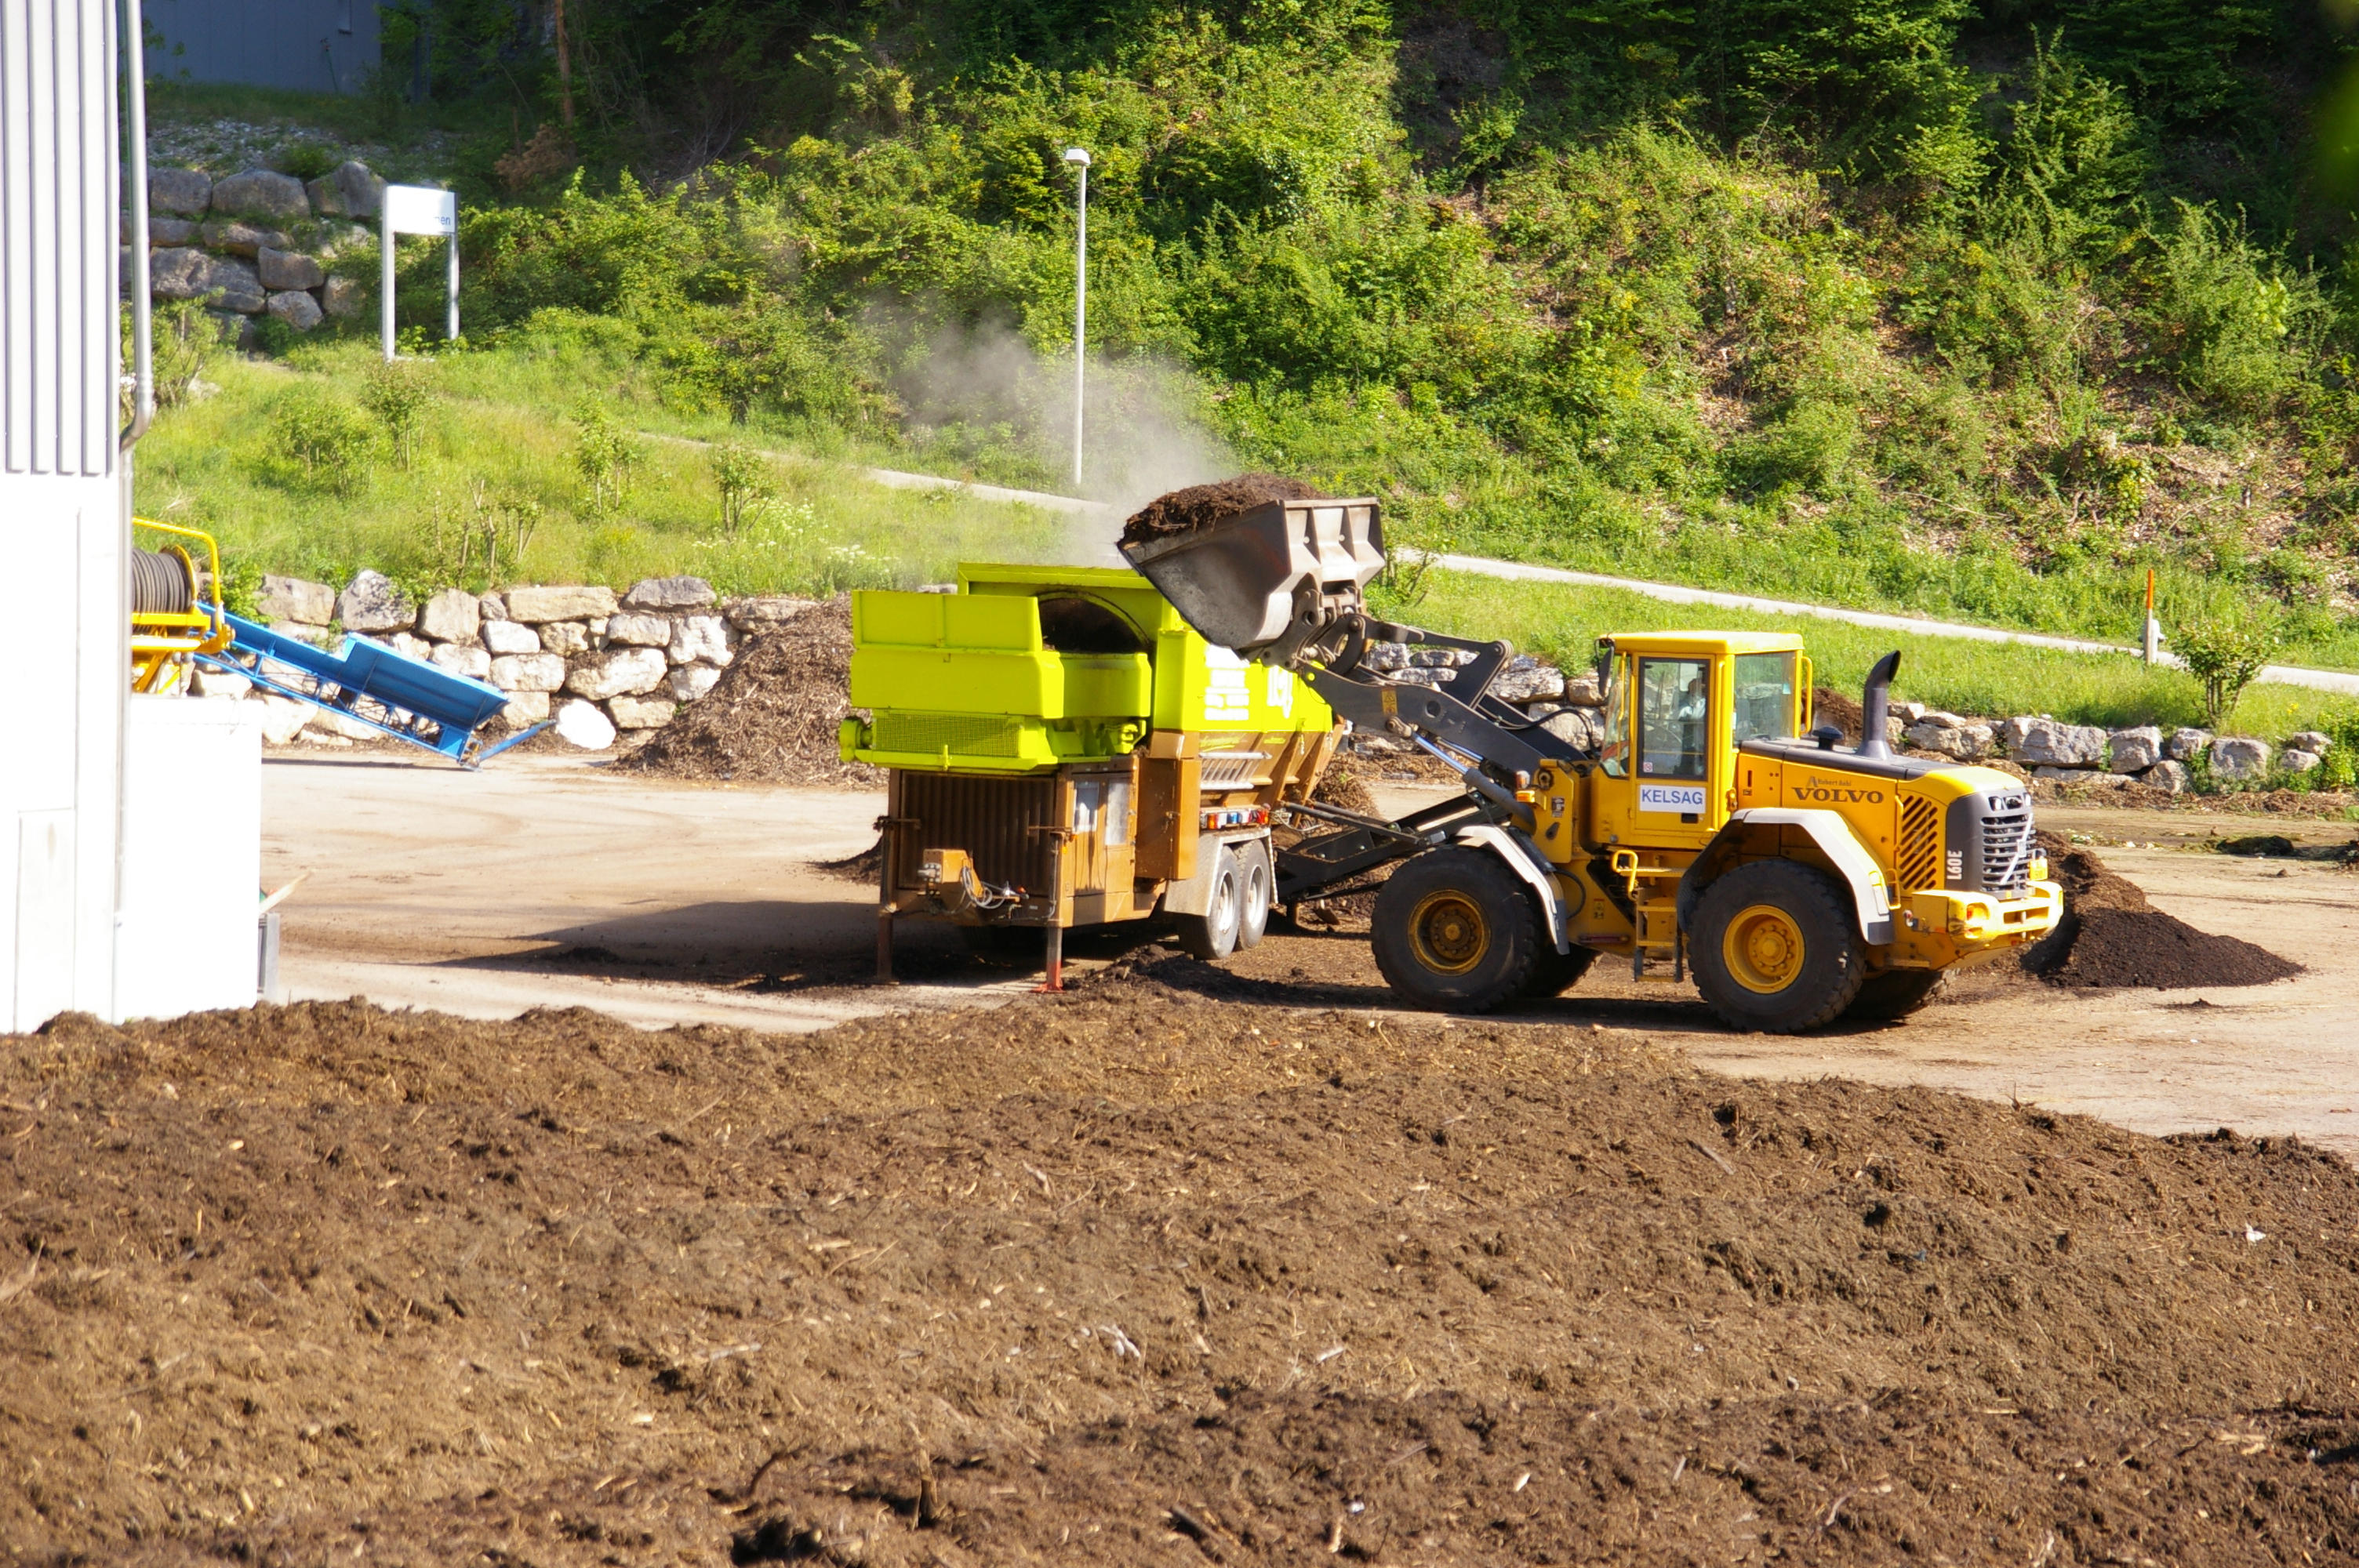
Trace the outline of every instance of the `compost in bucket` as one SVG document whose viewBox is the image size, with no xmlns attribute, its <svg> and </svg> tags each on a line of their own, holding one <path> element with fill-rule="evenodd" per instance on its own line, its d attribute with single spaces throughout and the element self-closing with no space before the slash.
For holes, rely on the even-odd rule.
<svg viewBox="0 0 2359 1568">
<path fill-rule="evenodd" d="M 1126 520 L 1120 543 L 1134 546 L 1203 530 L 1233 516 L 1275 502 L 1321 498 L 1322 492 L 1302 481 L 1277 474 L 1256 471 L 1222 481 L 1180 489 L 1157 498 Z"/>
</svg>

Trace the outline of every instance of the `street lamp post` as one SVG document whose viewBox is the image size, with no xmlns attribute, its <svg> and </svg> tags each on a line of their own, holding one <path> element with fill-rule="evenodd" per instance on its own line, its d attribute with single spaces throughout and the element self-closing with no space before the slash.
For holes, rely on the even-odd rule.
<svg viewBox="0 0 2359 1568">
<path fill-rule="evenodd" d="M 1073 483 L 1078 492 L 1082 481 L 1083 440 L 1083 398 L 1085 370 L 1086 267 L 1086 211 L 1090 154 L 1081 147 L 1069 147 L 1063 155 L 1064 161 L 1075 168 L 1078 181 L 1077 193 L 1076 288 L 1074 320 L 1075 372 L 1075 405 L 1073 416 Z"/>
</svg>

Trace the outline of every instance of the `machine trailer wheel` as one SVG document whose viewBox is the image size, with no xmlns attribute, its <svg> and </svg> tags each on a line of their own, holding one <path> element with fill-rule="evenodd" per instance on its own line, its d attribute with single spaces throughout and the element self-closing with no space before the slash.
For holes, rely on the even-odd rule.
<svg viewBox="0 0 2359 1568">
<path fill-rule="evenodd" d="M 1821 1027 L 1843 1013 L 1859 994 L 1865 978 L 1865 961 L 1847 896 L 1826 872 L 1795 861 L 1772 860 L 1741 865 L 1706 888 L 1698 904 L 1690 943 L 1690 960 L 1701 994 L 1724 1021 L 1741 1029 L 1787 1034 Z"/>
<path fill-rule="evenodd" d="M 1239 928 L 1235 945 L 1238 949 L 1251 949 L 1258 945 L 1266 933 L 1272 911 L 1273 885 L 1270 864 L 1266 845 L 1252 846 L 1238 856 L 1241 876 Z"/>
<path fill-rule="evenodd" d="M 1457 1012 L 1485 1012 L 1523 993 L 1545 946 L 1533 904 L 1521 881 L 1488 849 L 1451 847 L 1427 851 L 1407 861 L 1387 880 L 1376 896 L 1371 932 L 1374 957 L 1392 989 L 1416 1006 Z"/>
<path fill-rule="evenodd" d="M 1224 846 L 1220 849 L 1205 914 L 1183 914 L 1176 916 L 1179 944 L 1185 952 L 1201 960 L 1216 962 L 1228 957 L 1237 947 L 1244 914 L 1243 874 L 1237 855 Z"/>
<path fill-rule="evenodd" d="M 1925 1007 L 1941 992 L 1949 977 L 1948 970 L 1891 969 L 1869 976 L 1845 1015 L 1847 1022 L 1887 1022 L 1900 1019 Z"/>
</svg>

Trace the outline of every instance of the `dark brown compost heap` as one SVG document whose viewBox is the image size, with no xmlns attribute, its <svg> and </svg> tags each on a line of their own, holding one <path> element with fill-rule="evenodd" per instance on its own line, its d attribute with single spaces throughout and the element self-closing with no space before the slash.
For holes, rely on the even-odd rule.
<svg viewBox="0 0 2359 1568">
<path fill-rule="evenodd" d="M 2069 1563 L 2349 1563 L 2358 1544 L 2359 1174 L 2293 1141 L 2147 1136 L 2035 1108 L 1839 1081 L 1764 1084 L 1697 1074 L 1632 1032 L 1235 1006 L 1139 977 L 990 1011 L 911 1011 L 799 1037 L 700 1028 L 648 1033 L 579 1010 L 490 1023 L 321 1002 L 114 1028 L 79 1018 L 0 1042 L 0 1540 L 27 1563 L 320 1564 L 980 1564 Z"/>
<path fill-rule="evenodd" d="M 884 770 L 840 759 L 838 728 L 849 713 L 848 685 L 852 644 L 849 601 L 841 598 L 809 609 L 776 629 L 747 639 L 715 687 L 636 752 L 614 764 L 616 770 L 683 779 L 809 785 L 881 785 Z"/>
<path fill-rule="evenodd" d="M 2056 930 L 2024 953 L 2023 968 L 2048 983 L 2077 989 L 2229 987 L 2266 984 L 2303 972 L 2301 967 L 2240 938 L 2204 933 L 2150 905 L 2142 890 L 2108 869 L 2091 850 L 2072 846 L 2055 834 L 2042 832 L 2040 839 L 2049 857 L 2050 874 L 2065 890 L 2067 909 Z"/>
<path fill-rule="evenodd" d="M 1213 483 L 1185 488 L 1163 494 L 1134 514 L 1125 522 L 1120 542 L 1136 545 L 1203 529 L 1224 519 L 1277 500 L 1318 499 L 1323 492 L 1301 481 L 1276 474 L 1256 472 Z"/>
<path fill-rule="evenodd" d="M 1864 712 L 1859 701 L 1852 696 L 1827 687 L 1820 687 L 1814 689 L 1812 728 L 1831 725 L 1841 730 L 1845 742 L 1856 745 L 1863 736 Z"/>
</svg>

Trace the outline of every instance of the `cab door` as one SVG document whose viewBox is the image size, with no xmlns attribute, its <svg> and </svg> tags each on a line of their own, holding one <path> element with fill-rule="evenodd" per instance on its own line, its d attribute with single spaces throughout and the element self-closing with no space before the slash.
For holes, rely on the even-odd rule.
<svg viewBox="0 0 2359 1568">
<path fill-rule="evenodd" d="M 1718 659 L 1700 653 L 1619 653 L 1612 663 L 1605 712 L 1606 734 L 1593 795 L 1597 810 L 1591 840 L 1611 846 L 1696 850 L 1708 842 L 1726 816 L 1722 799 L 1728 785 L 1727 695 Z"/>
</svg>

